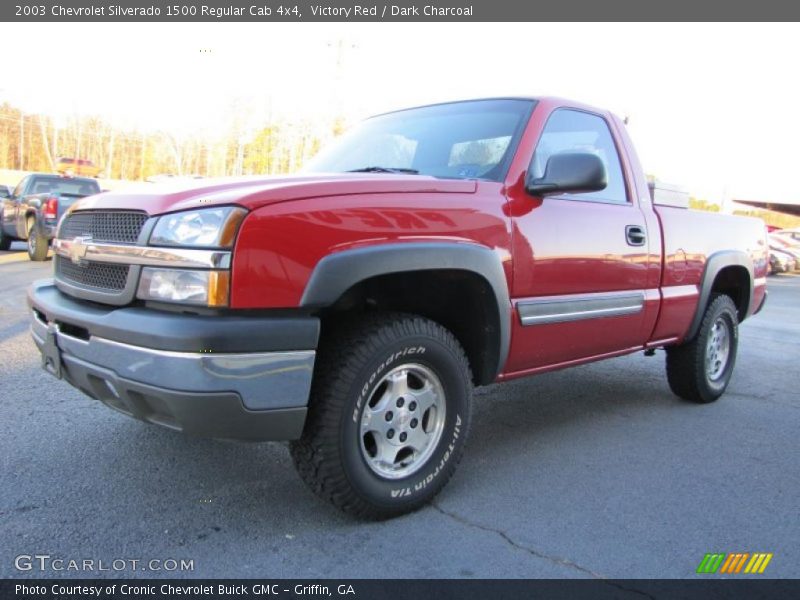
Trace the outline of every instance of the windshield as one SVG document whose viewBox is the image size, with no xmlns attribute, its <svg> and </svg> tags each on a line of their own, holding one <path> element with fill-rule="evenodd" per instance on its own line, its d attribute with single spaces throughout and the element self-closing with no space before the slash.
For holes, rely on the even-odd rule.
<svg viewBox="0 0 800 600">
<path fill-rule="evenodd" d="M 535 102 L 531 100 L 481 100 L 423 107 L 386 114 L 368 119 L 337 140 L 306 165 L 304 172 L 386 172 L 415 173 L 445 178 L 503 180 L 523 129 Z"/>
</svg>

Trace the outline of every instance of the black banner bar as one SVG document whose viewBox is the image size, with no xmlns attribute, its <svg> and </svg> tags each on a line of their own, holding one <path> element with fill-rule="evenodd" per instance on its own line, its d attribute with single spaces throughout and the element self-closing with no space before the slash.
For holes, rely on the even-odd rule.
<svg viewBox="0 0 800 600">
<path fill-rule="evenodd" d="M 85 599 L 112 600 L 214 599 L 259 598 L 289 600 L 331 598 L 346 600 L 465 600 L 568 599 L 572 600 L 639 599 L 675 599 L 698 600 L 735 598 L 762 599 L 799 597 L 800 583 L 796 580 L 743 579 L 647 580 L 304 580 L 270 579 L 258 580 L 137 580 L 126 579 L 108 580 L 0 580 L 0 595 L 2 599 L 80 600 Z"/>
<path fill-rule="evenodd" d="M 550 0 L 392 0 L 388 2 L 372 0 L 354 1 L 326 0 L 4 0 L 0 4 L 0 20 L 15 22 L 331 22 L 461 22 L 632 21 L 734 22 L 741 21 L 795 21 L 800 19 L 800 3 L 783 0 L 763 0 L 756 2 L 733 0 L 723 3 L 699 0 L 604 0 L 571 0 L 567 2 L 554 2 Z"/>
</svg>

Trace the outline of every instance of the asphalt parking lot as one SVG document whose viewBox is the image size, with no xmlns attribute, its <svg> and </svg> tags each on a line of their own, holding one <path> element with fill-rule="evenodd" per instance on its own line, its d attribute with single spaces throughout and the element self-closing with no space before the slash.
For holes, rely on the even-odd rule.
<svg viewBox="0 0 800 600">
<path fill-rule="evenodd" d="M 0 254 L 0 577 L 174 576 L 179 577 L 397 578 L 525 577 L 691 578 L 706 552 L 774 552 L 765 576 L 800 578 L 800 462 L 798 440 L 800 421 L 800 276 L 771 276 L 766 310 L 742 326 L 738 363 L 728 393 L 716 404 L 701 406 L 683 403 L 669 392 L 663 370 L 663 354 L 630 356 L 479 390 L 467 452 L 455 476 L 433 505 L 411 515 L 383 523 L 361 523 L 334 510 L 308 492 L 294 472 L 284 444 L 244 444 L 193 439 L 121 416 L 44 373 L 29 335 L 24 292 L 30 281 L 48 276 L 53 263 L 32 264 L 23 254 Z M 70 560 L 193 560 L 194 571 L 19 571 L 14 558 L 37 553 Z"/>
</svg>

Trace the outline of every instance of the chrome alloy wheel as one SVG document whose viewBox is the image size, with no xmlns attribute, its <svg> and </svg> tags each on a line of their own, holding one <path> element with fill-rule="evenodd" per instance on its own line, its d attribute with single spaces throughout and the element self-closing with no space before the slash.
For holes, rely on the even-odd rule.
<svg viewBox="0 0 800 600">
<path fill-rule="evenodd" d="M 714 323 L 710 331 L 706 345 L 706 372 L 709 380 L 714 381 L 718 380 L 724 373 L 729 361 L 731 345 L 730 332 L 729 328 L 724 318 L 718 317 Z"/>
<path fill-rule="evenodd" d="M 398 479 L 411 475 L 424 466 L 436 449 L 444 428 L 446 408 L 444 389 L 437 375 L 428 368 L 419 364 L 404 364 L 391 370 L 371 390 L 363 409 L 360 428 L 360 445 L 363 458 L 372 471 L 383 478 Z"/>
</svg>

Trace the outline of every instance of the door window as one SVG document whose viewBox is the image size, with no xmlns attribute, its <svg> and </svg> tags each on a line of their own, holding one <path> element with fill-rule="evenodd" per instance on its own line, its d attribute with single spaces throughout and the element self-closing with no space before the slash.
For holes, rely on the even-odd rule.
<svg viewBox="0 0 800 600">
<path fill-rule="evenodd" d="M 558 109 L 550 116 L 544 129 L 533 157 L 530 167 L 533 179 L 543 177 L 548 158 L 556 154 L 574 152 L 590 152 L 600 157 L 606 166 L 608 181 L 607 187 L 600 191 L 568 195 L 574 199 L 619 203 L 628 203 L 626 189 L 620 159 L 612 136 L 606 121 L 599 116 L 581 111 L 569 109 Z"/>
</svg>

